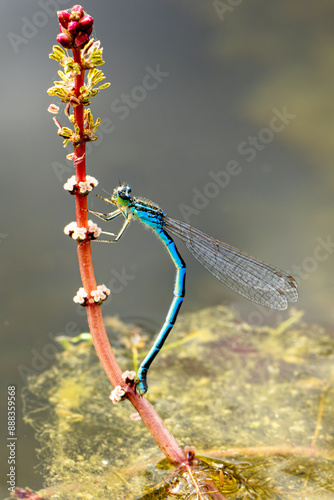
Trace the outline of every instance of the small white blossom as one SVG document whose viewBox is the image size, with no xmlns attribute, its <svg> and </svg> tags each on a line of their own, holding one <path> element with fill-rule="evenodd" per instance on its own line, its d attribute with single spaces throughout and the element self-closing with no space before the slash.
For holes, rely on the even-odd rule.
<svg viewBox="0 0 334 500">
<path fill-rule="evenodd" d="M 88 181 L 80 181 L 78 184 L 80 189 L 80 193 L 83 194 L 89 193 L 89 192 L 93 190 L 93 188 Z"/>
<path fill-rule="evenodd" d="M 116 386 L 112 392 L 111 393 L 109 397 L 114 404 L 117 404 L 122 398 L 125 394 L 125 392 L 120 386 Z"/>
<path fill-rule="evenodd" d="M 65 234 L 70 236 L 70 233 L 73 233 L 74 231 L 77 227 L 77 223 L 74 221 L 65 226 L 64 231 Z"/>
<path fill-rule="evenodd" d="M 85 181 L 79 182 L 80 192 L 83 194 L 87 194 L 93 190 L 97 185 L 98 183 L 97 179 L 89 175 L 87 175 Z"/>
<path fill-rule="evenodd" d="M 127 380 L 131 381 L 135 379 L 136 375 L 136 373 L 137 372 L 133 371 L 126 370 L 126 371 L 122 373 L 122 379 L 126 382 Z"/>
<path fill-rule="evenodd" d="M 74 230 L 72 235 L 70 236 L 74 239 L 78 241 L 83 241 L 86 239 L 87 235 L 87 228 L 83 227 L 76 227 Z"/>
<path fill-rule="evenodd" d="M 83 241 L 87 239 L 94 239 L 98 238 L 102 230 L 93 221 L 89 220 L 88 223 L 88 228 L 82 227 L 78 227 L 76 222 L 74 221 L 68 224 L 64 229 L 64 233 L 69 236 L 73 239 L 79 241 Z"/>
<path fill-rule="evenodd" d="M 74 302 L 79 304 L 82 305 L 86 303 L 88 296 L 88 295 L 84 288 L 82 287 L 80 287 L 77 293 L 73 298 L 73 300 Z"/>
<path fill-rule="evenodd" d="M 94 177 L 87 175 L 85 181 L 80 181 L 78 184 L 75 175 L 71 176 L 64 185 L 63 188 L 73 194 L 79 190 L 81 194 L 86 195 L 94 189 L 98 182 Z M 76 164 L 84 159 L 84 155 L 78 159 L 73 152 L 69 155 L 67 155 L 67 158 L 72 161 Z"/>
<path fill-rule="evenodd" d="M 65 184 L 63 186 L 64 189 L 70 191 L 70 192 L 73 191 L 76 185 L 76 178 L 74 174 L 73 176 L 69 178 Z"/>
<path fill-rule="evenodd" d="M 92 176 L 88 175 L 86 175 L 86 181 L 90 183 L 93 187 L 96 187 L 98 184 L 98 180 Z"/>
<path fill-rule="evenodd" d="M 110 293 L 110 289 L 109 289 L 104 285 L 99 285 L 97 288 L 97 290 L 93 290 L 91 291 L 91 295 L 95 303 L 100 303 L 106 300 L 107 298 Z"/>
<path fill-rule="evenodd" d="M 97 303 L 101 301 L 105 300 L 106 297 L 105 294 L 104 294 L 98 290 L 92 290 L 91 293 L 91 295 L 95 303 Z"/>
<path fill-rule="evenodd" d="M 97 225 L 97 224 L 90 220 L 88 222 L 88 233 L 94 238 L 98 238 L 100 235 L 102 230 Z"/>
<path fill-rule="evenodd" d="M 110 294 L 110 289 L 108 288 L 103 284 L 102 285 L 98 285 L 97 289 L 101 291 L 107 296 L 111 295 Z"/>
</svg>

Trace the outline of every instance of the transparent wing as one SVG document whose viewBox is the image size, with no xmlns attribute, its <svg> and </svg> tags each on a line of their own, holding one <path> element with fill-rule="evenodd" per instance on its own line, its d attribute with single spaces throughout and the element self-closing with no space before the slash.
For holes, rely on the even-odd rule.
<svg viewBox="0 0 334 500">
<path fill-rule="evenodd" d="M 219 280 L 233 290 L 249 300 L 272 309 L 283 310 L 287 308 L 289 302 L 295 302 L 298 298 L 297 284 L 294 278 L 277 268 L 213 238 L 200 231 L 188 224 L 164 215 L 164 229 L 181 239 L 196 259 Z"/>
</svg>

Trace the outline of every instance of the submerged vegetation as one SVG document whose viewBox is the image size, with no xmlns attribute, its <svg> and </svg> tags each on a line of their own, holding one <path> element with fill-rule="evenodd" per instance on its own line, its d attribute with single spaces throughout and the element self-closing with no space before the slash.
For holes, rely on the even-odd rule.
<svg viewBox="0 0 334 500">
<path fill-rule="evenodd" d="M 91 340 L 68 345 L 58 356 L 57 363 L 40 377 L 32 377 L 25 395 L 25 419 L 36 428 L 36 435 L 41 444 L 40 455 L 46 487 L 40 494 L 46 498 L 153 499 L 182 498 L 214 498 L 217 491 L 224 495 L 216 498 L 249 499 L 289 499 L 308 500 L 334 498 L 333 366 L 334 350 L 333 337 L 319 326 L 301 323 L 302 312 L 294 311 L 288 319 L 276 328 L 250 326 L 237 320 L 230 308 L 220 307 L 182 316 L 171 339 L 157 361 L 151 381 L 149 397 L 182 446 L 196 446 L 197 452 L 190 469 L 183 465 L 173 468 L 162 456 L 128 401 L 116 407 L 111 405 L 104 382 L 104 372 L 96 357 Z M 149 334 L 139 327 L 124 324 L 115 318 L 108 318 L 113 347 L 123 369 L 132 368 L 138 346 L 142 357 Z M 162 370 L 165 377 L 157 377 Z"/>
</svg>

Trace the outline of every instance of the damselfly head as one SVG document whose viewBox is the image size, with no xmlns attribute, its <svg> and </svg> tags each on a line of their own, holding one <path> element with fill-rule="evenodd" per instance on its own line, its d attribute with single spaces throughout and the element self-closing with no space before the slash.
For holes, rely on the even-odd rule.
<svg viewBox="0 0 334 500">
<path fill-rule="evenodd" d="M 117 203 L 121 205 L 127 205 L 132 199 L 130 195 L 131 191 L 131 187 L 130 186 L 126 184 L 122 184 L 122 185 L 116 188 L 114 192 L 114 197 Z"/>
</svg>

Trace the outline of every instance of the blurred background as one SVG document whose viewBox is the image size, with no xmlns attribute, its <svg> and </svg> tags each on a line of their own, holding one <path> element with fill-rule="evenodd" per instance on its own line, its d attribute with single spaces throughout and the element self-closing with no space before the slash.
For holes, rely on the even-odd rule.
<svg viewBox="0 0 334 500">
<path fill-rule="evenodd" d="M 298 281 L 300 289 L 299 309 L 305 310 L 305 318 L 331 329 L 334 322 L 333 138 L 334 116 L 334 4 L 329 0 L 316 4 L 310 0 L 270 2 L 266 0 L 230 1 L 212 0 L 122 0 L 86 0 L 82 7 L 95 19 L 93 36 L 103 43 L 105 65 L 101 68 L 112 85 L 91 101 L 92 116 L 103 118 L 98 141 L 90 144 L 87 153 L 87 172 L 100 180 L 95 192 L 106 197 L 121 180 L 131 184 L 133 196 L 143 196 L 159 204 L 168 215 L 185 220 L 205 232 L 290 272 Z M 37 461 L 33 431 L 22 422 L 20 395 L 27 373 L 48 367 L 59 348 L 52 339 L 59 334 L 70 335 L 88 330 L 84 311 L 71 300 L 80 285 L 74 242 L 63 234 L 63 227 L 74 218 L 74 199 L 61 188 L 74 171 L 65 157 L 72 149 L 64 149 L 47 106 L 60 103 L 45 92 L 58 78 L 58 64 L 48 58 L 58 34 L 57 10 L 70 8 L 73 4 L 65 0 L 12 0 L 1 4 L 1 44 L 2 58 L 1 99 L 1 221 L 0 234 L 2 298 L 1 303 L 1 413 L 6 430 L 7 385 L 17 385 L 17 485 L 38 488 L 42 479 L 33 471 Z M 174 268 L 157 237 L 134 222 L 117 245 L 92 244 L 97 281 L 111 287 L 112 296 L 103 307 L 104 315 L 115 315 L 157 332 L 163 321 L 173 294 Z M 227 289 L 202 268 L 181 244 L 177 245 L 188 265 L 187 292 L 182 313 L 220 304 L 231 304 L 239 313 L 240 319 L 258 324 L 276 323 L 289 315 L 260 309 Z M 3 462 L 0 493 L 6 496 L 7 450 L 4 439 L 0 451 Z M 110 209 L 93 195 L 87 200 L 92 209 L 103 212 Z M 102 224 L 106 231 L 116 231 L 121 221 Z M 57 116 L 65 127 L 69 123 L 61 113 Z"/>
</svg>

